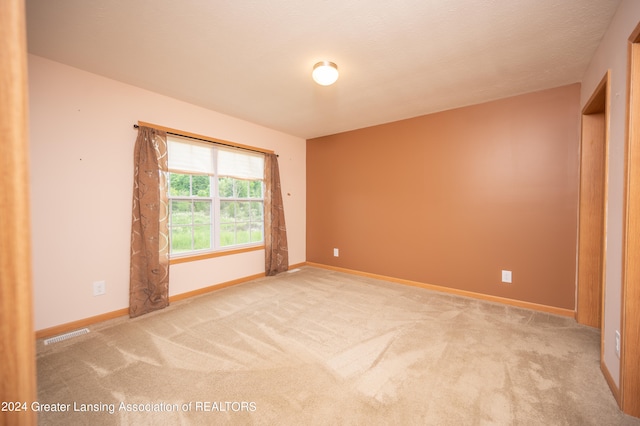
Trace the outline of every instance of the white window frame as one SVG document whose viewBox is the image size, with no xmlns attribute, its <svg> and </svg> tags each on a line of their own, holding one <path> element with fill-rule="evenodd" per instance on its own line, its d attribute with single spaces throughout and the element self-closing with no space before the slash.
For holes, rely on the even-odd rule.
<svg viewBox="0 0 640 426">
<path fill-rule="evenodd" d="M 255 174 L 250 178 L 244 178 L 240 176 L 219 176 L 217 168 L 219 150 L 234 151 L 256 157 L 264 155 L 260 153 L 251 154 L 240 148 L 236 149 L 211 142 L 203 143 L 188 137 L 167 135 L 168 144 L 174 141 L 204 146 L 212 150 L 212 167 L 208 173 L 194 171 L 174 169 L 171 166 L 171 157 L 169 157 L 169 168 L 167 189 L 168 193 L 168 200 L 170 251 L 170 258 L 178 258 L 194 256 L 211 253 L 215 253 L 253 247 L 262 247 L 264 243 L 265 226 L 264 219 L 264 196 L 266 188 L 264 180 L 264 158 L 262 158 L 262 175 L 258 178 Z M 189 250 L 173 253 L 172 232 L 173 228 L 180 226 L 172 224 L 172 201 L 206 201 L 211 203 L 211 213 L 210 248 Z M 261 235 L 261 241 L 251 241 L 244 243 L 237 243 L 229 245 L 221 245 L 222 216 L 221 205 L 222 201 L 248 202 L 247 203 L 257 202 L 262 205 L 261 220 L 252 221 L 250 216 L 247 223 L 250 239 L 253 224 L 260 223 Z M 205 174 L 209 176 L 209 197 L 200 197 L 192 195 L 193 187 L 193 178 L 190 178 L 190 196 L 171 196 L 170 173 L 175 173 L 196 176 Z M 241 180 L 256 181 L 261 181 L 262 189 L 260 198 L 251 198 L 250 187 L 246 198 L 240 197 L 221 197 L 219 191 L 219 177 L 228 177 Z M 193 248 L 195 240 L 194 236 L 195 224 L 192 214 L 192 222 L 188 225 L 191 229 L 191 243 Z"/>
</svg>

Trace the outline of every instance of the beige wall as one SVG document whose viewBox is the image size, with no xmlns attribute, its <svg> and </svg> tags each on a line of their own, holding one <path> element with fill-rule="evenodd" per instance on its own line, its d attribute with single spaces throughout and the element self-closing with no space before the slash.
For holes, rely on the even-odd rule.
<svg viewBox="0 0 640 426">
<path fill-rule="evenodd" d="M 305 262 L 305 140 L 295 137 L 76 69 L 31 54 L 29 61 L 31 186 L 35 329 L 39 330 L 122 309 L 128 307 L 133 145 L 137 134 L 132 126 L 139 120 L 208 136 L 273 150 L 278 152 L 288 231 L 290 264 Z M 174 295 L 223 282 L 264 272 L 264 251 L 236 255 L 175 265 L 171 269 L 170 295 Z M 107 294 L 97 297 L 92 296 L 92 282 L 106 280 Z"/>
<path fill-rule="evenodd" d="M 607 71 L 611 70 L 609 149 L 609 163 L 607 216 L 607 229 L 604 314 L 604 364 L 619 387 L 620 361 L 615 352 L 615 331 L 620 330 L 621 318 L 622 257 L 624 169 L 624 156 L 626 124 L 627 98 L 627 45 L 629 37 L 640 21 L 640 3 L 636 0 L 623 0 L 616 13 L 584 76 L 581 91 L 581 106 L 584 106 Z"/>
<path fill-rule="evenodd" d="M 307 141 L 307 261 L 571 310 L 575 307 L 576 236 L 577 227 L 579 126 L 579 84 L 563 87 L 320 138 Z M 513 284 L 501 284 L 501 269 L 513 271 Z M 340 249 L 340 257 L 333 257 L 333 248 Z"/>
</svg>

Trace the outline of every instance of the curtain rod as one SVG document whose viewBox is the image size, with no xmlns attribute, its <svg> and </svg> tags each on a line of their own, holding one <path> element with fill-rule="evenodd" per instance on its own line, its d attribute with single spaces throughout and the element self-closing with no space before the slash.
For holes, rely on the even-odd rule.
<svg viewBox="0 0 640 426">
<path fill-rule="evenodd" d="M 229 143 L 212 139 L 208 139 L 197 137 L 197 136 L 178 133 L 163 129 L 159 129 L 154 126 L 149 126 L 158 130 L 166 131 L 165 133 L 176 136 L 188 138 L 216 144 L 244 150 L 258 153 L 263 154 L 268 154 L 273 152 L 265 150 L 253 149 L 249 147 L 236 145 Z M 141 126 L 138 124 L 133 124 L 133 128 L 137 129 Z M 280 156 L 276 154 L 276 158 Z"/>
</svg>

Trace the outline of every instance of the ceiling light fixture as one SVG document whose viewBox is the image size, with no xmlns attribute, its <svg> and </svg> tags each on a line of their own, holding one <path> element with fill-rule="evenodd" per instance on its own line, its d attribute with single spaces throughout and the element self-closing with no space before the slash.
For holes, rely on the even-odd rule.
<svg viewBox="0 0 640 426">
<path fill-rule="evenodd" d="M 326 86 L 333 84 L 337 80 L 339 75 L 337 66 L 335 63 L 327 61 L 322 61 L 315 64 L 313 68 L 312 76 L 315 82 L 321 85 Z"/>
</svg>

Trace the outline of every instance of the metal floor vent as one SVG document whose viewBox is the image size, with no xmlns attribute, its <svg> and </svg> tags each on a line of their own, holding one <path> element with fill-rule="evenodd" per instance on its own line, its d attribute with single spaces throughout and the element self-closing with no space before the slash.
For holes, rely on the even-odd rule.
<svg viewBox="0 0 640 426">
<path fill-rule="evenodd" d="M 47 345 L 65 340 L 82 335 L 89 333 L 89 329 L 88 328 L 84 328 L 75 331 L 56 336 L 57 337 L 49 338 L 44 340 L 44 345 Z"/>
</svg>

